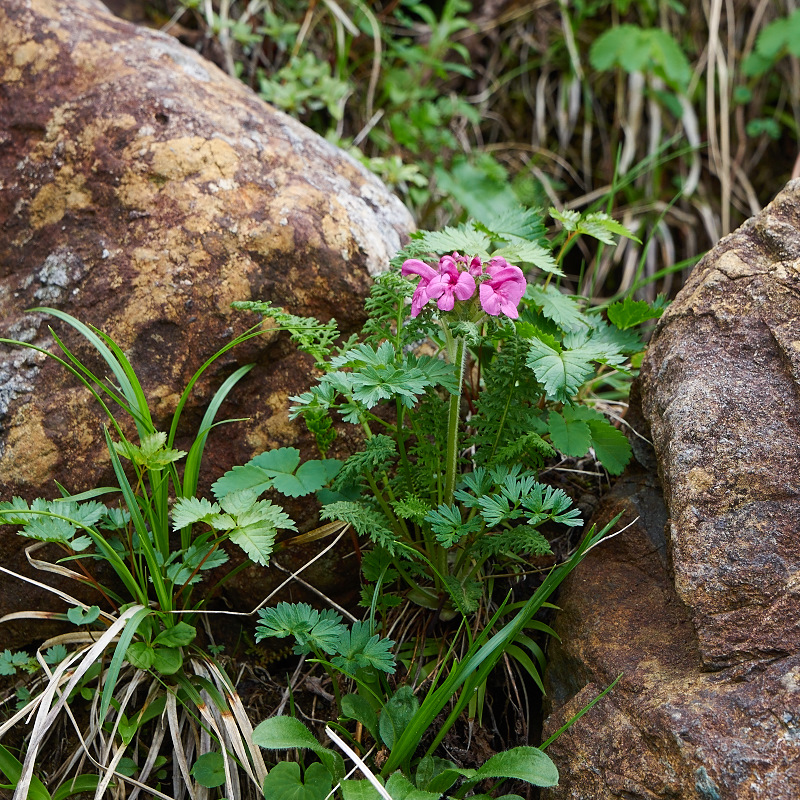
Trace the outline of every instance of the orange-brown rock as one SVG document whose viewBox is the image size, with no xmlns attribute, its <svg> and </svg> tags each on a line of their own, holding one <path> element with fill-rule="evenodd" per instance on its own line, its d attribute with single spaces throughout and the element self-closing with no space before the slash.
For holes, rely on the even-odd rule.
<svg viewBox="0 0 800 800">
<path fill-rule="evenodd" d="M 160 425 L 165 426 L 187 381 L 202 363 L 256 318 L 230 310 L 232 300 L 264 299 L 297 313 L 337 319 L 346 332 L 360 325 L 370 277 L 385 267 L 413 223 L 401 203 L 349 156 L 263 102 L 248 89 L 166 35 L 116 19 L 97 0 L 7 0 L 0 5 L 0 335 L 52 347 L 46 316 L 23 311 L 34 306 L 54 306 L 102 329 L 118 342 L 136 367 Z M 85 391 L 58 365 L 31 352 L 2 347 L 0 359 L 0 496 L 55 494 L 54 478 L 76 491 L 110 480 L 100 413 Z M 257 365 L 223 408 L 219 418 L 250 418 L 212 431 L 202 478 L 205 487 L 225 470 L 266 448 L 296 442 L 300 430 L 287 419 L 287 398 L 310 383 L 310 361 L 298 358 L 283 338 L 272 334 L 226 356 L 198 386 L 176 445 L 188 444 L 209 398 L 235 365 L 256 361 Z M 104 367 L 72 332 L 59 323 L 54 326 L 76 352 L 104 375 Z"/>
</svg>

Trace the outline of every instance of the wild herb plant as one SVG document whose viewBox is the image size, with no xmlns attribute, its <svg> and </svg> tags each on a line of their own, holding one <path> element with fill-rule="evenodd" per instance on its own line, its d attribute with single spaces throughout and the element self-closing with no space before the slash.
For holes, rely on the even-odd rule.
<svg viewBox="0 0 800 800">
<path fill-rule="evenodd" d="M 144 391 L 130 362 L 112 339 L 61 311 L 40 308 L 71 326 L 95 348 L 113 377 L 113 383 L 90 371 L 52 331 L 62 356 L 34 348 L 56 359 L 85 385 L 106 412 L 110 427 L 103 431 L 117 484 L 49 500 L 39 499 L 29 503 L 18 497 L 0 503 L 0 522 L 19 526 L 19 534 L 32 542 L 26 549 L 30 562 L 40 571 L 73 579 L 97 591 L 97 605 L 88 606 L 61 592 L 55 592 L 73 606 L 66 612 L 46 615 L 78 626 L 80 631 L 50 641 L 35 655 L 0 653 L 0 670 L 4 675 L 41 666 L 45 676 L 38 692 L 0 728 L 0 735 L 29 715 L 36 713 L 24 762 L 17 771 L 13 756 L 3 750 L 0 768 L 15 784 L 15 800 L 35 791 L 33 766 L 57 715 L 79 695 L 90 701 L 92 727 L 81 747 L 99 771 L 98 792 L 122 776 L 144 782 L 162 769 L 158 758 L 161 741 L 168 735 L 173 745 L 173 787 L 200 785 L 210 761 L 221 770 L 228 797 L 238 796 L 240 769 L 259 788 L 267 771 L 250 737 L 252 729 L 231 681 L 209 650 L 197 641 L 197 617 L 222 584 L 246 565 L 268 565 L 278 530 L 295 530 L 295 525 L 279 506 L 259 498 L 260 490 L 228 492 L 219 488 L 216 502 L 195 496 L 204 448 L 222 401 L 252 366 L 237 368 L 214 394 L 188 452 L 174 447 L 180 416 L 198 379 L 220 355 L 260 332 L 251 330 L 231 341 L 196 372 L 180 398 L 168 432 L 156 430 Z M 297 451 L 289 449 L 271 453 L 272 485 L 293 498 L 324 486 L 330 476 L 323 465 L 320 472 L 311 463 L 298 470 Z M 245 557 L 240 566 L 226 571 L 225 542 L 243 549 Z M 113 568 L 115 584 L 101 583 L 93 566 L 101 560 Z M 133 424 L 138 442 L 111 411 L 116 405 Z M 61 552 L 57 563 L 33 555 L 44 546 Z M 34 347 L 29 344 L 4 340 L 5 344 Z M 214 584 L 207 580 L 212 570 L 216 570 Z M 31 609 L 30 618 L 44 616 Z"/>
<path fill-rule="evenodd" d="M 551 211 L 561 230 L 553 239 L 546 237 L 543 215 L 537 210 L 519 210 L 486 224 L 473 222 L 454 228 L 420 234 L 392 261 L 393 268 L 377 278 L 367 306 L 369 317 L 362 336 L 336 345 L 331 326 L 293 316 L 264 302 L 237 303 L 237 307 L 258 311 L 292 332 L 299 348 L 311 353 L 323 375 L 310 390 L 295 398 L 290 416 L 304 418 L 324 457 L 332 443 L 336 417 L 361 429 L 365 446 L 337 468 L 329 489 L 318 492 L 324 520 L 347 522 L 373 545 L 363 556 L 364 603 L 374 611 L 392 601 L 386 590 L 402 583 L 407 598 L 447 619 L 472 613 L 488 601 L 487 588 L 493 572 L 524 571 L 527 556 L 550 553 L 543 525 L 580 526 L 584 522 L 563 489 L 541 483 L 538 472 L 549 458 L 594 455 L 610 474 L 619 474 L 631 456 L 627 439 L 596 406 L 594 393 L 608 376 L 627 372 L 629 360 L 644 348 L 633 327 L 660 314 L 660 308 L 629 300 L 611 305 L 605 315 L 562 293 L 552 282 L 561 274 L 559 263 L 578 235 L 589 235 L 611 244 L 618 235 L 632 235 L 606 215 Z M 243 490 L 259 486 L 261 456 L 225 476 L 231 488 Z M 529 284 L 509 258 L 529 266 L 539 279 Z M 435 267 L 420 259 L 444 252 Z"/>
</svg>

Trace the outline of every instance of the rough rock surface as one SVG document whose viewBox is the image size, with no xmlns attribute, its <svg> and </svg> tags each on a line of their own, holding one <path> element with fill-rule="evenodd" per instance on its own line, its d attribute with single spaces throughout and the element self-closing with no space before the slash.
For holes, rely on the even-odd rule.
<svg viewBox="0 0 800 800">
<path fill-rule="evenodd" d="M 265 299 L 297 313 L 337 319 L 344 330 L 353 330 L 361 320 L 370 275 L 382 270 L 413 224 L 403 205 L 352 159 L 282 113 L 272 110 L 248 89 L 165 34 L 136 27 L 114 17 L 97 0 L 7 0 L 0 5 L 0 335 L 51 347 L 47 317 L 23 309 L 53 305 L 103 329 L 119 343 L 138 371 L 159 422 L 166 424 L 186 383 L 201 363 L 256 319 L 230 310 L 231 300 Z M 0 348 L 0 496 L 53 494 L 55 478 L 74 491 L 92 486 L 109 474 L 99 410 L 58 364 L 25 351 Z M 264 337 L 224 358 L 199 385 L 178 446 L 189 441 L 210 396 L 236 365 L 255 361 L 258 365 L 236 389 L 218 418 L 250 418 L 249 422 L 212 431 L 203 478 L 206 486 L 223 471 L 268 447 L 295 443 L 300 429 L 288 422 L 286 397 L 308 387 L 310 367 L 281 336 Z M 97 369 L 103 369 L 80 339 L 58 323 L 57 332 Z"/>
<path fill-rule="evenodd" d="M 544 794 L 549 798 L 768 798 L 795 799 L 800 781 L 800 548 L 800 413 L 797 384 L 800 373 L 800 181 L 793 181 L 766 209 L 724 240 L 702 260 L 656 330 L 640 375 L 641 414 L 652 438 L 664 495 L 663 506 L 653 479 L 622 481 L 596 518 L 603 521 L 619 511 L 642 519 L 630 530 L 596 550 L 565 585 L 557 627 L 563 641 L 552 649 L 548 675 L 551 710 L 544 735 L 555 730 L 622 672 L 620 684 L 548 750 L 563 772 L 561 786 Z"/>
</svg>

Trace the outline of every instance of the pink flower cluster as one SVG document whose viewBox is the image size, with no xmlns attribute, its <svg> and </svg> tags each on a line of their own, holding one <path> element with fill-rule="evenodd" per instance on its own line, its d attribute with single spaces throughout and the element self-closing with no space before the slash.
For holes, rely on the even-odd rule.
<svg viewBox="0 0 800 800">
<path fill-rule="evenodd" d="M 453 310 L 456 299 L 462 301 L 470 299 L 478 288 L 481 307 L 488 315 L 497 316 L 502 313 L 513 319 L 519 318 L 517 307 L 526 289 L 526 282 L 521 268 L 511 265 L 502 257 L 493 257 L 486 266 L 477 255 L 470 260 L 456 252 L 451 255 L 442 256 L 436 269 L 417 259 L 409 259 L 404 262 L 401 271 L 402 276 L 418 275 L 420 279 L 412 298 L 411 316 L 416 317 L 430 300 L 436 300 L 438 308 L 443 311 Z"/>
</svg>

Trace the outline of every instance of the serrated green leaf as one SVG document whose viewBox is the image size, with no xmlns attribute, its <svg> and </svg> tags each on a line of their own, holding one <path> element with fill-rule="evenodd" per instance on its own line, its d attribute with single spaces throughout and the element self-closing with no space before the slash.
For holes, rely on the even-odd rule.
<svg viewBox="0 0 800 800">
<path fill-rule="evenodd" d="M 618 328 L 622 330 L 628 329 L 641 324 L 646 321 L 659 318 L 663 313 L 664 308 L 655 308 L 645 301 L 635 301 L 630 296 L 621 301 L 610 305 L 607 310 L 608 319 Z"/>
<path fill-rule="evenodd" d="M 350 628 L 345 628 L 341 633 L 337 647 L 339 654 L 332 659 L 332 663 L 343 671 L 352 676 L 360 669 L 370 667 L 392 675 L 395 671 L 395 660 L 391 653 L 391 648 L 394 642 L 388 639 L 382 638 L 376 634 L 371 635 L 371 628 L 368 622 L 355 621 Z"/>
<path fill-rule="evenodd" d="M 183 528 L 198 522 L 206 522 L 210 524 L 211 520 L 220 516 L 221 510 L 219 504 L 213 503 L 206 498 L 188 497 L 177 498 L 171 512 L 173 530 L 177 531 Z"/>
<path fill-rule="evenodd" d="M 49 648 L 45 651 L 44 658 L 45 662 L 49 665 L 54 665 L 59 663 L 67 657 L 68 653 L 67 648 L 62 644 L 58 644 Z"/>
<path fill-rule="evenodd" d="M 526 364 L 534 373 L 538 381 L 542 384 L 549 399 L 567 403 L 577 394 L 579 388 L 594 370 L 590 360 L 594 354 L 581 349 L 557 351 L 540 340 L 533 339 L 530 343 L 530 349 Z"/>
<path fill-rule="evenodd" d="M 564 275 L 563 271 L 558 267 L 551 250 L 536 242 L 520 240 L 513 241 L 507 245 L 494 251 L 491 256 L 503 257 L 512 264 L 529 264 L 543 272 L 560 276 Z"/>
<path fill-rule="evenodd" d="M 560 413 L 551 410 L 548 420 L 549 431 L 553 445 L 566 456 L 581 457 L 587 453 L 590 446 L 591 436 L 588 424 L 584 421 L 573 419 L 566 420 Z"/>
<path fill-rule="evenodd" d="M 575 300 L 559 291 L 556 287 L 551 286 L 545 287 L 529 285 L 526 290 L 526 298 L 532 301 L 541 311 L 544 316 L 554 322 L 564 331 L 578 331 L 585 330 L 590 327 L 590 323 Z"/>
<path fill-rule="evenodd" d="M 250 524 L 235 528 L 230 535 L 230 540 L 241 548 L 251 561 L 264 566 L 268 565 L 270 556 L 274 548 L 276 533 L 275 527 L 269 521 L 258 521 Z"/>
</svg>

